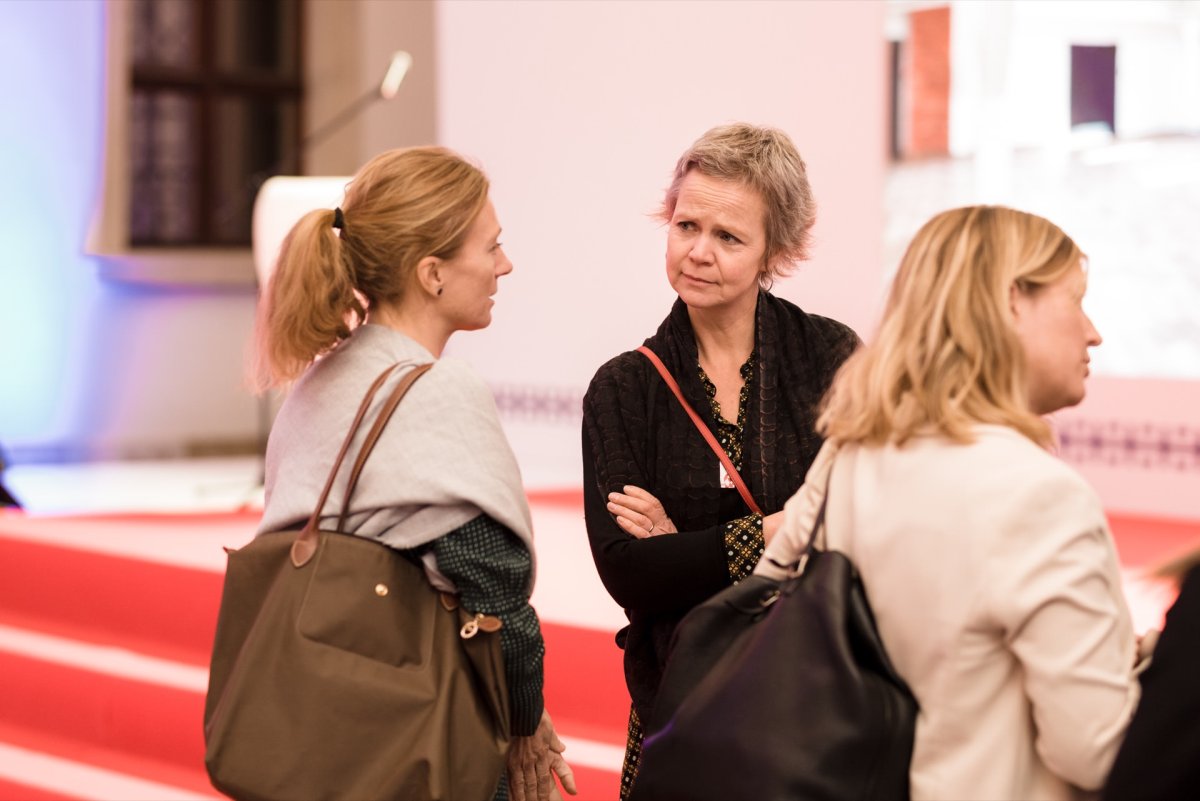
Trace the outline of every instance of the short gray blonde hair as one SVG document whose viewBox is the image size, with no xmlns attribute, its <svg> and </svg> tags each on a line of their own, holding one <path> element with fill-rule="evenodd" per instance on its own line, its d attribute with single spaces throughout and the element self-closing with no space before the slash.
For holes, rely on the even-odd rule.
<svg viewBox="0 0 1200 801">
<path fill-rule="evenodd" d="M 693 168 L 705 176 L 741 184 L 759 193 L 766 208 L 765 230 L 766 245 L 760 281 L 768 289 L 774 279 L 790 274 L 798 262 L 807 258 L 811 230 L 816 218 L 816 209 L 804 162 L 789 136 L 779 129 L 742 123 L 734 123 L 713 128 L 697 139 L 679 159 L 658 216 L 668 223 L 673 215 L 683 179 Z"/>
</svg>

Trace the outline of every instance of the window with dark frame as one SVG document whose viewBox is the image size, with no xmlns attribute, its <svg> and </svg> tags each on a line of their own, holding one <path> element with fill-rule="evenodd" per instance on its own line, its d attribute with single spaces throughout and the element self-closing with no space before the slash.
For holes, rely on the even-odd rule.
<svg viewBox="0 0 1200 801">
<path fill-rule="evenodd" d="M 259 185 L 274 173 L 300 173 L 301 109 L 301 0 L 132 0 L 130 139 L 130 243 L 135 246 L 247 246 L 250 242 L 252 204 Z"/>
</svg>

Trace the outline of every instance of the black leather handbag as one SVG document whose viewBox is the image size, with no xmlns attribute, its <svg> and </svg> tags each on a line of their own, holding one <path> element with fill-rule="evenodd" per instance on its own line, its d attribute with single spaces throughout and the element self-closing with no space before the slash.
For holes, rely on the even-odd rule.
<svg viewBox="0 0 1200 801">
<path fill-rule="evenodd" d="M 791 799 L 818 801 L 907 799 L 917 703 L 901 678 L 895 672 L 878 635 L 869 603 L 854 565 L 844 554 L 814 547 L 826 508 L 823 500 L 803 555 L 788 579 L 779 582 L 756 574 L 730 587 L 693 609 L 676 628 L 630 801 L 717 801 Z"/>
</svg>

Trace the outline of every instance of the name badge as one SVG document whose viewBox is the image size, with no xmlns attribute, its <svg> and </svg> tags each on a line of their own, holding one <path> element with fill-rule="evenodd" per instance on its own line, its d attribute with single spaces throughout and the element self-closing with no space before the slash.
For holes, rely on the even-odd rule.
<svg viewBox="0 0 1200 801">
<path fill-rule="evenodd" d="M 728 489 L 733 489 L 735 486 L 732 479 L 727 472 L 723 462 L 719 462 L 719 483 L 721 488 Z"/>
</svg>

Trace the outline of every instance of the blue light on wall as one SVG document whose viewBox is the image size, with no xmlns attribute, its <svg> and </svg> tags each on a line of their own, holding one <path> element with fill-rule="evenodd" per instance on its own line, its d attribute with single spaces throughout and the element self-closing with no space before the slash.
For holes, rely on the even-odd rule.
<svg viewBox="0 0 1200 801">
<path fill-rule="evenodd" d="M 72 441 L 87 424 L 86 390 L 80 386 L 91 311 L 100 289 L 94 265 L 84 254 L 84 245 L 99 187 L 103 148 L 105 4 L 102 0 L 6 0 L 0 3 L 0 73 L 5 79 L 0 95 L 0 442 L 8 449 Z"/>
</svg>

